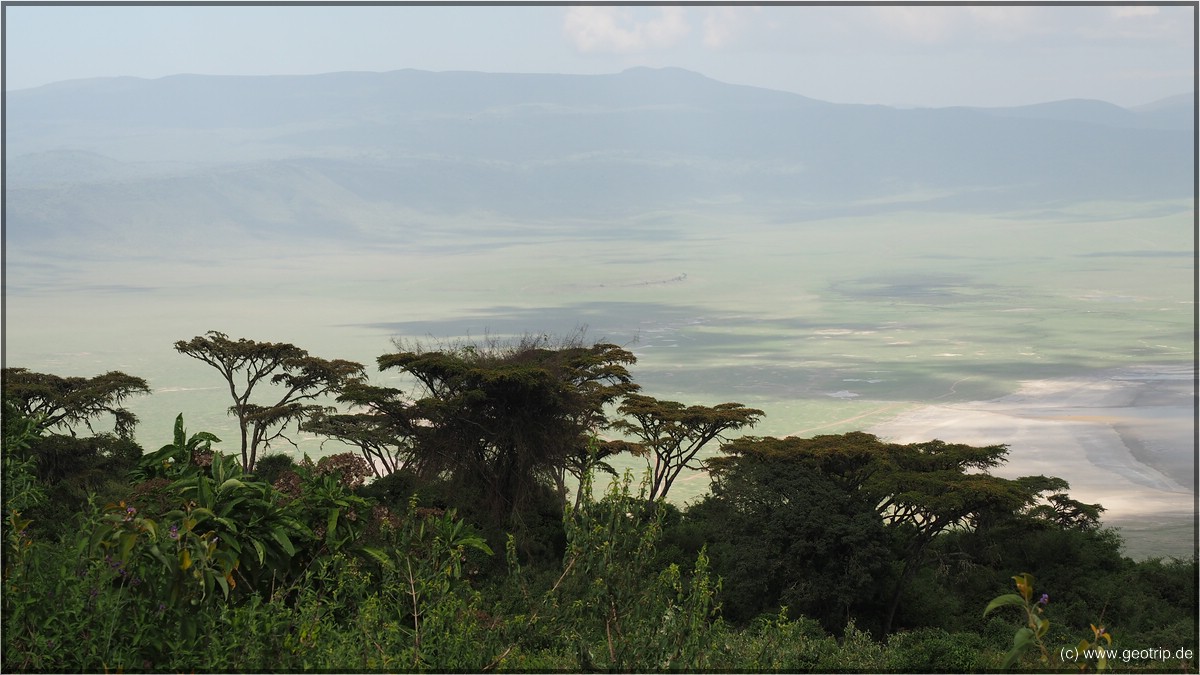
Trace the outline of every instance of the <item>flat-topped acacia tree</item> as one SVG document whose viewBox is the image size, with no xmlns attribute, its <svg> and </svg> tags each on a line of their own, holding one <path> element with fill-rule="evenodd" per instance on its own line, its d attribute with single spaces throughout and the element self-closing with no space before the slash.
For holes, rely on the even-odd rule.
<svg viewBox="0 0 1200 675">
<path fill-rule="evenodd" d="M 93 377 L 66 377 L 30 371 L 24 368 L 3 368 L 3 395 L 26 417 L 35 421 L 37 434 L 55 427 L 65 428 L 72 436 L 76 433 L 72 426 L 82 424 L 94 433 L 91 424 L 94 419 L 112 414 L 116 436 L 130 439 L 137 422 L 137 416 L 121 404 L 131 396 L 151 393 L 146 380 L 117 371 L 113 371 Z"/>
<path fill-rule="evenodd" d="M 416 386 L 400 412 L 393 403 L 401 398 L 395 391 L 377 390 L 387 395 L 387 405 L 371 405 L 372 410 L 391 410 L 399 425 L 399 435 L 409 435 L 413 444 L 406 467 L 425 478 L 449 478 L 464 488 L 478 492 L 495 525 L 521 510 L 542 485 L 552 486 L 565 498 L 565 472 L 571 472 L 592 434 L 606 424 L 605 406 L 638 389 L 626 367 L 636 361 L 632 353 L 616 345 L 605 343 L 585 344 L 580 334 L 554 342 L 548 335 L 527 335 L 513 343 L 451 344 L 432 349 L 397 341 L 398 352 L 378 357 L 379 369 L 398 371 L 408 376 Z"/>
<path fill-rule="evenodd" d="M 686 405 L 673 401 L 656 399 L 649 396 L 632 393 L 625 397 L 617 412 L 633 420 L 622 419 L 614 423 L 613 427 L 628 433 L 638 439 L 636 453 L 646 457 L 652 471 L 653 480 L 648 497 L 651 501 L 660 498 L 665 499 L 671 487 L 685 468 L 699 471 L 704 469 L 694 461 L 701 449 L 713 440 L 725 440 L 722 435 L 726 432 L 752 426 L 765 414 L 762 410 L 750 408 L 736 402 L 722 403 L 714 406 Z"/>
<path fill-rule="evenodd" d="M 206 363 L 218 370 L 227 383 L 234 402 L 229 411 L 238 419 L 241 442 L 242 467 L 247 471 L 252 471 L 257 459 L 259 449 L 268 447 L 272 441 L 282 437 L 289 423 L 300 421 L 326 408 L 314 403 L 316 398 L 338 391 L 349 379 L 362 376 L 364 370 L 362 364 L 344 360 L 327 360 L 311 356 L 307 351 L 289 343 L 258 342 L 243 338 L 233 341 L 224 333 L 210 330 L 206 335 L 175 343 L 174 348 L 181 353 Z M 257 392 L 266 405 L 253 403 L 251 397 Z"/>
<path fill-rule="evenodd" d="M 414 448 L 414 411 L 401 390 L 371 385 L 361 378 L 354 378 L 347 381 L 339 392 L 338 401 L 351 407 L 351 413 L 318 413 L 302 424 L 300 428 L 359 448 L 363 457 L 377 478 L 393 473 L 411 462 Z"/>
</svg>

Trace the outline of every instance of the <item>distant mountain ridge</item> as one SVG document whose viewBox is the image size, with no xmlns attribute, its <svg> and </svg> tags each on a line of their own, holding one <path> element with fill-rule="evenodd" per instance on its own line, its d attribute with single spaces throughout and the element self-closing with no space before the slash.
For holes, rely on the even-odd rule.
<svg viewBox="0 0 1200 675">
<path fill-rule="evenodd" d="M 378 237 L 403 226 L 404 214 L 495 214 L 497 218 L 555 220 L 633 216 L 675 209 L 751 208 L 787 219 L 902 202 L 923 208 L 998 209 L 1096 199 L 1176 199 L 1192 195 L 1193 148 L 1191 98 L 1180 98 L 1135 111 L 1096 101 L 1065 101 L 1010 108 L 899 109 L 823 102 L 792 93 L 723 83 L 683 69 L 636 68 L 610 75 L 503 74 L 417 71 L 250 77 L 179 75 L 152 80 L 117 78 L 72 81 L 8 93 L 6 115 L 6 234 L 10 242 L 83 241 L 100 231 L 133 240 L 171 224 Z"/>
<path fill-rule="evenodd" d="M 687 70 L 634 68 L 615 75 L 498 74 L 461 71 L 438 72 L 402 70 L 380 73 L 348 72 L 301 76 L 221 76 L 175 75 L 157 79 L 111 78 L 80 80 L 9 93 L 9 123 L 20 137 L 28 130 L 36 133 L 58 125 L 83 122 L 150 128 L 211 127 L 229 126 L 253 128 L 343 120 L 348 113 L 361 119 L 443 117 L 535 107 L 581 110 L 610 108 L 617 101 L 621 107 L 637 109 L 654 107 L 783 108 L 820 102 L 796 94 L 720 83 Z"/>
<path fill-rule="evenodd" d="M 1022 106 L 995 108 L 971 108 L 995 116 L 1064 121 L 1105 125 L 1120 128 L 1136 128 L 1185 130 L 1190 129 L 1194 119 L 1193 98 L 1189 95 L 1180 95 L 1163 99 L 1155 103 L 1135 108 L 1124 108 L 1107 102 L 1087 99 L 1072 99 Z"/>
<path fill-rule="evenodd" d="M 1139 106 L 1135 106 L 1130 109 L 1141 111 L 1152 111 L 1175 107 L 1181 107 L 1186 108 L 1194 106 L 1195 98 L 1195 93 L 1182 93 L 1176 95 L 1165 97 Z"/>
<path fill-rule="evenodd" d="M 115 113 L 125 122 L 159 126 L 186 123 L 219 123 L 229 121 L 261 125 L 302 121 L 344 110 L 379 111 L 386 105 L 391 111 L 471 112 L 490 108 L 537 103 L 577 107 L 604 106 L 617 99 L 637 108 L 656 105 L 727 105 L 748 108 L 767 106 L 837 105 L 793 93 L 750 86 L 723 83 L 687 69 L 634 67 L 617 74 L 579 75 L 403 70 L 380 72 L 345 71 L 316 75 L 246 76 L 175 75 L 154 79 L 130 77 L 96 78 L 59 82 L 35 88 L 8 92 L 11 104 L 35 114 L 50 113 L 43 121 L 62 121 Z M 1181 94 L 1131 109 L 1098 100 L 1074 99 L 1010 107 L 963 108 L 1003 116 L 1117 123 L 1136 127 L 1147 126 L 1143 114 L 1166 109 L 1191 110 L 1193 95 Z M 283 110 L 273 107 L 269 114 L 232 116 L 233 109 L 214 106 L 212 101 L 239 99 L 242 111 L 261 109 L 263 105 L 302 100 L 306 91 L 320 96 L 303 100 L 306 106 Z M 63 104 L 82 99 L 90 104 L 88 111 L 72 111 Z"/>
</svg>

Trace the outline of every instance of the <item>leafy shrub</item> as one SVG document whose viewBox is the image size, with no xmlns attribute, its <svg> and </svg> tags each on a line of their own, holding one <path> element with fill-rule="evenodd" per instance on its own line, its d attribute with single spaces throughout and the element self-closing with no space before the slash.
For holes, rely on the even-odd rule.
<svg viewBox="0 0 1200 675">
<path fill-rule="evenodd" d="M 928 628 L 892 634 L 888 639 L 885 654 L 885 670 L 895 672 L 975 672 L 979 670 L 978 657 L 985 644 L 978 634 L 970 633 L 949 633 L 939 628 Z"/>
<path fill-rule="evenodd" d="M 281 476 L 287 472 L 295 470 L 296 462 L 291 456 L 283 453 L 272 453 L 259 458 L 256 463 L 254 472 L 258 479 L 269 484 L 274 484 Z"/>
<path fill-rule="evenodd" d="M 789 621 L 787 608 L 783 607 L 776 615 L 761 615 L 743 630 L 734 632 L 725 624 L 719 624 L 720 635 L 715 663 L 716 669 L 723 671 L 768 671 L 810 672 L 817 669 L 818 665 L 835 659 L 839 648 L 835 639 L 825 633 L 819 622 L 802 616 Z"/>
<path fill-rule="evenodd" d="M 561 576 L 528 620 L 531 625 L 542 611 L 558 637 L 560 649 L 578 655 L 577 669 L 645 670 L 698 669 L 710 666 L 716 607 L 713 599 L 720 586 L 709 577 L 707 556 L 701 551 L 690 579 L 685 579 L 677 564 L 657 569 L 657 544 L 661 540 L 664 511 L 657 502 L 647 502 L 645 483 L 636 497 L 631 491 L 629 475 L 611 482 L 603 500 L 583 499 L 578 509 L 569 510 L 563 518 L 568 542 Z M 516 567 L 514 546 L 509 545 L 510 561 Z M 590 484 L 582 493 L 591 494 Z"/>
</svg>

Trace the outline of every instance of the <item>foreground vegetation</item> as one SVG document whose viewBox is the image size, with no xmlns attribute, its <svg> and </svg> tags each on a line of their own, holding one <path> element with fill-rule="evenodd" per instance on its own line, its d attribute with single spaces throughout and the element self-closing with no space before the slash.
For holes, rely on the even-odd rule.
<svg viewBox="0 0 1200 675">
<path fill-rule="evenodd" d="M 372 386 L 359 363 L 320 360 L 291 345 L 259 343 L 211 333 L 175 347 L 214 366 L 229 386 L 242 439 L 232 454 L 209 432 L 187 433 L 182 414 L 165 446 L 148 453 L 131 440 L 137 421 L 121 403 L 150 389 L 145 381 L 122 373 L 74 379 L 10 368 L 4 371 L 3 671 L 598 671 L 739 671 L 966 672 L 1005 669 L 1191 671 L 1197 666 L 1197 560 L 1125 559 L 1117 533 L 1102 526 L 1102 506 L 1071 500 L 1065 480 L 1043 475 L 1004 480 L 987 472 L 1005 461 L 1006 449 L 941 443 L 891 444 L 865 433 L 798 438 L 728 437 L 764 415 L 739 404 L 687 405 L 643 395 L 627 369 L 634 357 L 618 346 L 534 337 L 511 344 L 404 345 L 378 362 L 409 377 L 407 390 Z M 297 425 L 360 449 L 314 461 L 267 451 Z M 712 484 L 708 496 L 682 510 L 665 500 L 674 482 L 711 442 L 721 453 L 704 464 Z M 627 452 L 647 459 L 646 476 L 616 475 L 604 458 Z M 91 426 L 109 418 L 114 432 L 97 434 Z M 319 403 L 336 396 L 347 412 Z"/>
</svg>

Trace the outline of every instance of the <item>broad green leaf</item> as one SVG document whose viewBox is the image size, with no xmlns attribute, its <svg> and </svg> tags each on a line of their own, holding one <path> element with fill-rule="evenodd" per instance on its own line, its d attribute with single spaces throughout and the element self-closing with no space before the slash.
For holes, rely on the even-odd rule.
<svg viewBox="0 0 1200 675">
<path fill-rule="evenodd" d="M 382 550 L 371 547 L 360 547 L 358 552 L 385 567 L 392 567 L 392 560 Z"/>
<path fill-rule="evenodd" d="M 224 500 L 220 505 L 220 511 L 222 515 L 227 515 L 237 511 L 239 506 L 247 500 L 242 497 L 234 497 Z"/>
<path fill-rule="evenodd" d="M 474 548 L 490 556 L 494 554 L 492 550 L 484 538 L 477 536 L 470 536 L 462 539 L 457 544 L 461 546 Z"/>
<path fill-rule="evenodd" d="M 1021 627 L 1014 635 L 1014 648 L 1026 648 L 1032 640 L 1034 633 L 1027 627 Z"/>
<path fill-rule="evenodd" d="M 101 542 L 107 538 L 107 534 L 112 530 L 105 526 L 99 526 L 93 531 L 88 551 L 94 552 L 101 546 Z"/>
<path fill-rule="evenodd" d="M 1015 594 L 1006 594 L 997 597 L 990 602 L 984 610 L 983 615 L 985 617 L 993 610 L 1003 606 L 1014 605 L 1022 606 L 1026 603 L 1022 596 Z"/>
<path fill-rule="evenodd" d="M 185 447 L 186 443 L 186 438 L 184 428 L 183 414 L 182 413 L 177 416 L 174 426 L 174 445 L 179 448 Z"/>
<path fill-rule="evenodd" d="M 295 550 L 293 545 L 287 535 L 283 531 L 275 530 L 271 533 L 273 538 L 277 541 L 287 554 L 289 557 L 295 555 Z"/>
<path fill-rule="evenodd" d="M 1004 661 L 1001 666 L 1001 670 L 1008 670 L 1014 665 L 1021 655 L 1022 649 L 1014 648 L 1008 652 Z"/>
<path fill-rule="evenodd" d="M 224 598 L 228 600 L 230 589 L 226 576 L 218 574 L 214 574 L 213 577 L 220 586 L 222 590 Z"/>
<path fill-rule="evenodd" d="M 236 478 L 228 478 L 218 487 L 217 492 L 224 492 L 233 487 L 244 488 L 246 487 L 244 483 Z"/>
<path fill-rule="evenodd" d="M 128 560 L 133 547 L 137 539 L 137 533 L 126 533 L 121 535 L 118 552 L 118 556 L 120 560 L 124 561 Z"/>
<path fill-rule="evenodd" d="M 326 544 L 332 548 L 333 546 L 335 530 L 340 513 L 340 509 L 332 509 L 327 517 Z"/>
<path fill-rule="evenodd" d="M 259 565 L 264 564 L 265 560 L 265 548 L 263 544 L 256 539 L 251 539 L 251 542 L 257 554 Z"/>
<path fill-rule="evenodd" d="M 207 478 L 203 476 L 197 476 L 198 497 L 198 501 L 204 508 L 211 508 L 214 502 L 214 494 L 212 488 L 211 481 Z"/>
<path fill-rule="evenodd" d="M 1031 643 L 1031 639 L 1033 634 L 1028 627 L 1022 627 L 1014 634 L 1014 646 L 1008 653 L 1002 667 L 1004 669 L 1010 668 L 1019 658 Z"/>
<path fill-rule="evenodd" d="M 165 566 L 169 570 L 172 565 L 172 561 L 165 556 L 165 555 L 157 545 L 153 545 L 149 549 L 151 555 Z"/>
</svg>

